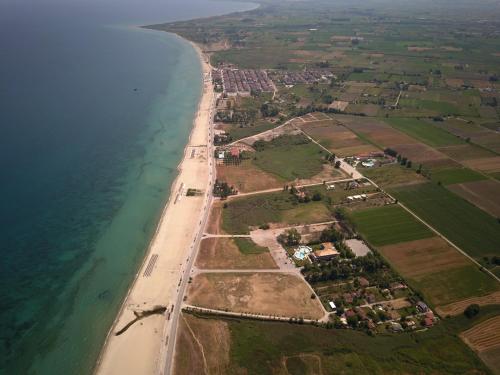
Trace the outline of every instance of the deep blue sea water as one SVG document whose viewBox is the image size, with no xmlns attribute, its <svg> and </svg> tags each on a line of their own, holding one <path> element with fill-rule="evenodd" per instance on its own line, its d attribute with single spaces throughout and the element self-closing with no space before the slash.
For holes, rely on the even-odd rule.
<svg viewBox="0 0 500 375">
<path fill-rule="evenodd" d="M 251 4 L 203 0 L 14 0 L 0 0 L 0 374 L 87 374 L 91 371 L 105 337 L 146 249 L 168 194 L 190 131 L 201 88 L 200 64 L 194 51 L 188 43 L 169 34 L 138 29 L 136 25 L 207 16 L 251 8 Z"/>
</svg>

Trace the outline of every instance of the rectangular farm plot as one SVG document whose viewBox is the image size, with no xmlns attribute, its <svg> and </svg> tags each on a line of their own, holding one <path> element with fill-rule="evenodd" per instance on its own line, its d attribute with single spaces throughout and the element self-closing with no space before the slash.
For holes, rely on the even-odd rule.
<svg viewBox="0 0 500 375">
<path fill-rule="evenodd" d="M 418 140 L 423 142 L 433 147 L 437 147 L 441 146 L 462 144 L 465 142 L 458 137 L 437 126 L 426 121 L 413 118 L 391 118 L 386 120 L 388 124 Z"/>
<path fill-rule="evenodd" d="M 497 373 L 500 368 L 500 316 L 496 316 L 478 324 L 468 330 L 461 333 L 460 336 L 478 355 L 490 369 Z"/>
<path fill-rule="evenodd" d="M 374 246 L 380 246 L 392 244 L 431 237 L 433 234 L 427 227 L 398 205 L 386 206 L 357 211 L 350 213 L 353 222 L 357 230 Z"/>
<path fill-rule="evenodd" d="M 243 234 L 248 233 L 250 229 L 266 224 L 278 223 L 287 225 L 296 224 L 307 224 L 331 220 L 331 214 L 329 210 L 322 201 L 317 202 L 299 203 L 296 198 L 288 192 L 277 192 L 279 193 L 260 194 L 244 197 L 236 197 L 227 201 L 226 208 L 222 208 L 222 228 L 225 232 L 235 234 Z"/>
<path fill-rule="evenodd" d="M 318 319 L 324 315 L 320 303 L 317 299 L 311 299 L 311 288 L 299 277 L 287 274 L 273 273 L 205 273 L 195 276 L 188 291 L 188 303 L 193 305 L 220 310 L 225 310 L 258 314 L 278 315 L 292 317 L 300 317 L 312 319 Z"/>
<path fill-rule="evenodd" d="M 454 162 L 446 156 L 440 152 L 433 148 L 422 143 L 416 143 L 414 140 L 413 143 L 399 144 L 392 144 L 390 147 L 403 157 L 405 157 L 410 160 L 414 163 L 421 163 L 426 166 L 434 164 L 454 165 L 458 165 L 458 163 Z"/>
<path fill-rule="evenodd" d="M 500 156 L 493 157 L 483 158 L 469 160 L 462 162 L 468 167 L 479 170 L 486 173 L 493 173 L 500 172 Z"/>
<path fill-rule="evenodd" d="M 473 181 L 478 181 L 487 179 L 487 177 L 479 173 L 467 168 L 444 168 L 440 169 L 436 169 L 432 170 L 431 174 L 431 178 L 433 181 L 442 183 L 443 185 L 447 185 L 463 183 Z"/>
<path fill-rule="evenodd" d="M 463 300 L 471 297 L 487 295 L 498 290 L 498 285 L 497 281 L 487 274 L 480 271 L 478 267 L 474 265 L 464 265 L 466 266 L 455 268 L 450 268 L 443 272 L 437 272 L 419 276 L 411 280 L 417 290 L 421 290 L 427 299 L 436 306 L 439 306 Z"/>
<path fill-rule="evenodd" d="M 234 186 L 238 191 L 244 193 L 282 187 L 284 180 L 272 174 L 266 172 L 257 167 L 249 160 L 243 160 L 239 165 L 217 165 L 217 178 L 221 181 L 227 182 L 230 186 Z"/>
<path fill-rule="evenodd" d="M 463 161 L 473 159 L 481 159 L 494 157 L 497 155 L 492 152 L 484 148 L 469 144 L 464 144 L 460 145 L 456 145 L 443 147 L 439 147 L 438 150 L 444 154 L 451 158 L 459 161 Z"/>
<path fill-rule="evenodd" d="M 380 120 L 369 118 L 365 118 L 358 116 L 336 116 L 335 119 L 337 119 L 348 128 L 363 138 L 383 149 L 394 145 L 411 144 L 416 143 L 415 139 L 393 128 Z"/>
<path fill-rule="evenodd" d="M 498 256 L 500 247 L 500 224 L 496 219 L 448 190 L 433 183 L 427 183 L 393 188 L 388 191 L 429 224 L 470 255 L 481 261 L 484 256 Z"/>
<path fill-rule="evenodd" d="M 380 247 L 379 250 L 382 254 L 414 288 L 422 293 L 427 300 L 436 306 L 440 306 L 472 297 L 484 295 L 499 289 L 496 281 L 488 275 L 482 272 L 468 259 L 442 239 L 437 237 L 420 240 Z"/>
<path fill-rule="evenodd" d="M 362 140 L 355 134 L 343 126 L 335 124 L 332 120 L 327 122 L 315 122 L 302 124 L 300 128 L 312 138 L 331 151 L 340 155 L 342 149 L 357 147 L 364 147 L 364 152 L 379 151 L 378 149 L 373 146 L 368 144 Z"/>
<path fill-rule="evenodd" d="M 484 296 L 476 296 L 465 299 L 445 305 L 440 306 L 435 310 L 442 316 L 454 316 L 462 314 L 467 307 L 472 304 L 477 304 L 481 306 L 492 305 L 500 305 L 500 291 L 495 291 L 495 292 L 488 294 Z"/>
<path fill-rule="evenodd" d="M 379 250 L 386 259 L 405 277 L 416 278 L 431 273 L 437 273 L 445 270 L 474 264 L 440 237 L 432 237 L 430 238 L 405 242 L 379 247 Z"/>
<path fill-rule="evenodd" d="M 413 169 L 404 167 L 398 164 L 390 164 L 379 167 L 366 169 L 361 172 L 364 176 L 368 177 L 378 185 L 385 187 L 390 186 L 410 184 L 427 182 L 427 179 Z"/>
<path fill-rule="evenodd" d="M 485 180 L 483 181 L 461 183 L 448 186 L 448 189 L 480 208 L 494 217 L 500 217 L 500 182 L 495 180 Z"/>
<path fill-rule="evenodd" d="M 201 241 L 200 248 L 196 261 L 196 266 L 201 269 L 272 269 L 277 267 L 268 249 L 254 244 L 251 240 L 244 238 L 220 238 L 215 237 L 211 238 L 206 238 Z"/>
<path fill-rule="evenodd" d="M 299 178 L 310 178 L 318 174 L 322 171 L 325 158 L 326 152 L 318 146 L 303 136 L 284 136 L 273 139 L 271 142 L 261 142 L 261 149 L 254 144 L 257 149 L 256 153 L 252 155 L 252 160 L 253 164 L 262 170 L 284 180 L 289 181 Z"/>
</svg>

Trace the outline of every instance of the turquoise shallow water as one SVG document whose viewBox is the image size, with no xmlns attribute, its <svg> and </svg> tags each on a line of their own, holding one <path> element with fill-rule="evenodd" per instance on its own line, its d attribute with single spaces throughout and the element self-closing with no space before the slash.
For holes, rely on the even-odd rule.
<svg viewBox="0 0 500 375">
<path fill-rule="evenodd" d="M 0 253 L 0 374 L 90 374 L 105 337 L 146 249 L 168 195 L 190 131 L 201 88 L 200 66 L 195 52 L 188 43 L 175 36 L 121 25 L 150 23 L 222 13 L 251 6 L 202 0 L 172 1 L 161 2 L 58 2 L 0 1 L 0 44 L 3 50 L 0 65 Z"/>
</svg>

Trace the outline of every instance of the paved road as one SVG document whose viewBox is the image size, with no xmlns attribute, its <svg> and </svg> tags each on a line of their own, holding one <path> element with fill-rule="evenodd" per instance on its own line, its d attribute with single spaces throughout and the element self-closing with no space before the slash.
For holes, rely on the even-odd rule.
<svg viewBox="0 0 500 375">
<path fill-rule="evenodd" d="M 163 374 L 169 375 L 173 372 L 174 358 L 178 324 L 183 300 L 185 294 L 192 269 L 209 216 L 210 209 L 213 199 L 213 186 L 215 179 L 215 162 L 213 156 L 214 152 L 213 139 L 213 113 L 215 106 L 215 95 L 214 97 L 210 112 L 210 119 L 208 135 L 207 152 L 209 163 L 209 183 L 205 198 L 205 202 L 203 216 L 198 226 L 196 236 L 190 250 L 188 259 L 177 293 L 177 298 L 170 316 L 169 327 L 170 332 L 166 338 L 166 347 L 165 364 Z"/>
</svg>

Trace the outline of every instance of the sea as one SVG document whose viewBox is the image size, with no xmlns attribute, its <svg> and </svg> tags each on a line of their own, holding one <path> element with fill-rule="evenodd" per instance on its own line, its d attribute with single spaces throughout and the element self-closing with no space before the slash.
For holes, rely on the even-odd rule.
<svg viewBox="0 0 500 375">
<path fill-rule="evenodd" d="M 0 374 L 91 374 L 108 331 L 144 256 L 166 201 L 187 141 L 201 93 L 201 67 L 195 51 L 189 43 L 171 34 L 143 29 L 137 26 L 222 14 L 254 8 L 256 4 L 209 0 L 0 0 Z"/>
</svg>

